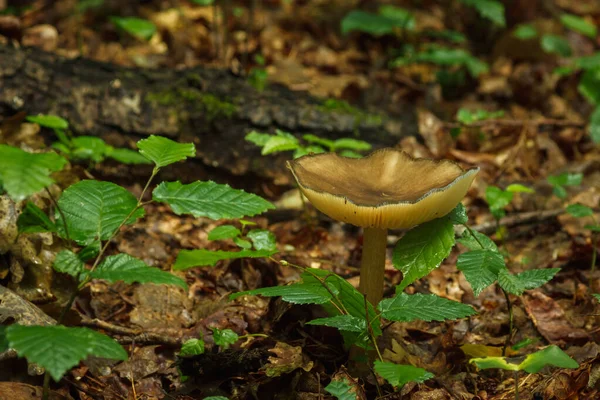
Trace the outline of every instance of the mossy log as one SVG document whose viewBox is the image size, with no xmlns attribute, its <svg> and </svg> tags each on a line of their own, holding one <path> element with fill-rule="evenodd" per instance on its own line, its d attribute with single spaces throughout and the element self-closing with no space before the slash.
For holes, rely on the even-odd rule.
<svg viewBox="0 0 600 400">
<path fill-rule="evenodd" d="M 414 134 L 416 124 L 385 115 L 374 115 L 358 110 L 333 110 L 323 107 L 324 99 L 315 98 L 305 93 L 292 91 L 280 85 L 271 85 L 262 91 L 258 91 L 243 79 L 224 69 L 195 68 L 183 70 L 167 69 L 132 69 L 80 58 L 69 59 L 34 48 L 17 48 L 0 45 L 0 120 L 22 111 L 30 115 L 40 113 L 58 115 L 68 120 L 73 133 L 100 136 L 114 146 L 130 146 L 137 140 L 152 134 L 162 135 L 181 141 L 191 141 L 196 144 L 199 163 L 193 168 L 185 170 L 177 176 L 184 181 L 212 177 L 217 170 L 239 176 L 249 175 L 285 184 L 290 183 L 290 176 L 285 172 L 284 162 L 291 154 L 261 157 L 258 148 L 244 140 L 244 136 L 253 129 L 268 132 L 280 129 L 299 135 L 310 133 L 327 138 L 354 137 L 368 141 L 376 147 L 394 146 L 404 134 Z"/>
</svg>

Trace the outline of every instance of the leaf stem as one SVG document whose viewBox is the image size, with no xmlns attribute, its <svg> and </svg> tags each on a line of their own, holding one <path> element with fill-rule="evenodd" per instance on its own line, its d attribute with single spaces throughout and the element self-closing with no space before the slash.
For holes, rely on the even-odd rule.
<svg viewBox="0 0 600 400">
<path fill-rule="evenodd" d="M 507 307 L 509 315 L 509 332 L 506 340 L 505 341 L 502 351 L 502 357 L 506 356 L 506 351 L 511 342 L 513 333 L 514 325 L 514 317 L 513 312 L 512 305 L 508 292 L 506 291 L 501 287 L 500 287 L 505 297 L 507 305 Z M 518 395 L 517 398 L 518 400 Z"/>
<path fill-rule="evenodd" d="M 48 188 L 46 186 L 45 190 L 61 217 L 62 221 L 65 231 L 66 238 L 69 242 L 70 241 L 70 237 L 67 224 L 65 215 L 64 214 L 57 201 Z"/>
</svg>

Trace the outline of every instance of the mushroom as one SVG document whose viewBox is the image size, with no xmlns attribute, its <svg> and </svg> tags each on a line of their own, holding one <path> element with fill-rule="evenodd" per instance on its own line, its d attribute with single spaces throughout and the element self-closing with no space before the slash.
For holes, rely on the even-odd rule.
<svg viewBox="0 0 600 400">
<path fill-rule="evenodd" d="M 319 210 L 333 219 L 365 228 L 361 261 L 359 290 L 366 295 L 368 301 L 375 305 L 382 299 L 383 291 L 387 236 L 387 229 L 406 229 L 443 216 L 455 208 L 464 196 L 478 172 L 478 168 L 465 170 L 452 161 L 414 158 L 399 149 L 383 148 L 361 159 L 343 157 L 335 153 L 310 154 L 288 162 L 288 166 L 306 198 Z"/>
</svg>

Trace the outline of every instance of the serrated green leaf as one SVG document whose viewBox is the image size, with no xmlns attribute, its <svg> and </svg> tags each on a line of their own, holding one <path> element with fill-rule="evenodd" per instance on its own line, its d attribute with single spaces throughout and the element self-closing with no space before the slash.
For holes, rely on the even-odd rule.
<svg viewBox="0 0 600 400">
<path fill-rule="evenodd" d="M 391 384 L 392 386 L 401 387 L 410 382 L 416 382 L 418 383 L 423 382 L 434 377 L 435 376 L 424 369 L 408 365 L 402 365 L 376 360 L 374 363 L 375 372 Z"/>
<path fill-rule="evenodd" d="M 567 57 L 571 56 L 572 52 L 569 42 L 562 36 L 550 34 L 544 34 L 541 39 L 541 46 L 544 51 L 548 53 L 557 54 L 562 57 Z"/>
<path fill-rule="evenodd" d="M 329 393 L 336 397 L 336 399 L 341 400 L 358 400 L 359 398 L 356 392 L 350 384 L 345 378 L 338 380 L 332 380 L 324 389 Z"/>
<path fill-rule="evenodd" d="M 581 218 L 591 216 L 593 215 L 593 211 L 591 208 L 581 204 L 577 203 L 575 204 L 571 204 L 566 207 L 566 212 L 572 216 L 577 218 Z"/>
<path fill-rule="evenodd" d="M 202 182 L 198 181 L 190 184 L 184 185 L 177 181 L 175 182 L 163 182 L 154 189 L 152 198 L 156 201 L 167 203 L 177 215 L 186 214 L 191 214 L 196 217 L 207 217 L 215 220 L 227 218 L 233 219 L 259 214 L 269 209 L 275 208 L 271 203 L 256 195 L 232 188 L 228 185 L 218 184 L 211 181 Z"/>
<path fill-rule="evenodd" d="M 189 157 L 194 157 L 196 153 L 194 143 L 179 143 L 164 137 L 151 135 L 147 139 L 143 139 L 137 142 L 137 146 L 141 154 L 155 163 L 156 166 L 160 168 L 188 158 Z"/>
<path fill-rule="evenodd" d="M 462 203 L 460 203 L 446 216 L 453 224 L 458 225 L 466 224 L 468 222 L 468 218 L 466 209 Z"/>
<path fill-rule="evenodd" d="M 306 323 L 312 325 L 318 325 L 332 327 L 336 328 L 341 331 L 359 332 L 364 332 L 366 329 L 366 322 L 365 318 L 360 318 L 350 315 L 339 315 L 331 317 L 314 319 Z"/>
<path fill-rule="evenodd" d="M 281 136 L 271 136 L 267 142 L 264 145 L 261 151 L 261 155 L 266 155 L 278 152 L 288 151 L 297 149 L 300 146 L 298 141 L 295 137 Z"/>
<path fill-rule="evenodd" d="M 256 229 L 249 231 L 246 237 L 250 239 L 255 249 L 257 250 L 276 251 L 277 249 L 276 243 L 276 239 L 275 235 L 271 232 L 267 230 L 261 229 Z"/>
<path fill-rule="evenodd" d="M 527 24 L 521 24 L 516 27 L 513 32 L 513 36 L 519 39 L 524 40 L 532 39 L 536 37 L 537 37 L 538 33 L 536 29 L 533 25 Z"/>
<path fill-rule="evenodd" d="M 529 373 L 537 373 L 543 368 L 548 365 L 563 368 L 575 369 L 579 367 L 579 364 L 564 352 L 556 345 L 551 345 L 542 350 L 536 352 L 527 356 L 523 362 L 519 366 L 519 370 L 523 370 Z"/>
<path fill-rule="evenodd" d="M 56 256 L 53 264 L 53 268 L 57 271 L 62 273 L 66 273 L 76 278 L 85 270 L 85 266 L 83 261 L 78 257 L 78 255 L 68 250 L 64 250 L 59 252 Z"/>
<path fill-rule="evenodd" d="M 347 149 L 357 151 L 369 151 L 372 147 L 370 144 L 364 141 L 350 138 L 343 138 L 335 140 L 333 147 L 334 151 L 342 150 L 343 149 Z"/>
<path fill-rule="evenodd" d="M 111 282 L 122 281 L 126 283 L 135 283 L 133 282 L 175 285 L 187 290 L 187 285 L 184 280 L 166 271 L 163 271 L 157 268 L 149 266 L 142 261 L 127 254 L 118 254 L 116 255 L 107 257 L 99 264 L 95 270 L 89 273 L 89 276 L 94 279 L 102 279 Z"/>
<path fill-rule="evenodd" d="M 494 0 L 461 0 L 462 3 L 466 5 L 474 8 L 482 17 L 491 20 L 495 24 L 502 27 L 506 26 L 505 14 L 504 5 L 500 1 Z"/>
<path fill-rule="evenodd" d="M 210 231 L 208 235 L 208 240 L 220 240 L 233 238 L 241 235 L 241 231 L 233 225 L 223 225 L 215 228 Z"/>
<path fill-rule="evenodd" d="M 501 269 L 498 274 L 498 282 L 499 286 L 507 292 L 513 294 L 518 295 L 522 295 L 525 290 L 525 288 L 521 281 L 518 278 L 518 277 L 512 274 L 506 269 Z"/>
<path fill-rule="evenodd" d="M 78 258 L 84 262 L 88 261 L 94 258 L 98 255 L 100 251 L 101 245 L 100 241 L 93 241 L 93 242 L 84 247 L 81 251 L 77 254 Z"/>
<path fill-rule="evenodd" d="M 488 249 L 493 251 L 498 252 L 497 246 L 491 238 L 484 234 L 473 230 L 469 231 L 468 229 L 463 232 L 461 237 L 457 239 L 457 243 L 458 242 L 470 250 Z"/>
<path fill-rule="evenodd" d="M 465 277 L 472 287 L 476 297 L 486 288 L 492 284 L 498 279 L 498 275 L 501 270 L 506 268 L 504 259 L 500 253 L 487 249 L 475 250 L 464 253 L 460 255 L 457 261 L 457 268 L 464 273 Z"/>
<path fill-rule="evenodd" d="M 573 14 L 564 13 L 560 16 L 560 20 L 563 25 L 567 28 L 573 30 L 593 39 L 595 39 L 598 33 L 597 28 L 593 23 L 589 22 L 585 19 Z"/>
<path fill-rule="evenodd" d="M 191 356 L 203 354 L 205 351 L 205 342 L 201 339 L 191 339 L 184 342 L 178 354 L 180 356 Z"/>
<path fill-rule="evenodd" d="M 213 336 L 213 340 L 215 344 L 219 346 L 222 350 L 226 350 L 231 345 L 238 341 L 239 337 L 237 333 L 230 329 L 223 329 L 223 330 L 216 328 L 212 328 Z"/>
<path fill-rule="evenodd" d="M 150 160 L 142 155 L 138 152 L 129 149 L 121 148 L 116 148 L 108 147 L 105 155 L 121 163 L 125 164 L 134 165 L 147 164 L 151 164 Z"/>
<path fill-rule="evenodd" d="M 516 193 L 535 193 L 535 190 L 521 184 L 511 184 L 507 186 L 506 190 L 507 192 Z"/>
<path fill-rule="evenodd" d="M 89 356 L 99 357 L 117 360 L 127 360 L 127 353 L 117 342 L 107 336 L 86 328 L 70 328 L 63 326 L 31 326 L 11 325 L 6 330 L 6 336 L 10 347 L 16 350 L 20 357 L 26 357 L 29 362 L 37 364 L 46 369 L 55 381 L 59 381 L 67 371 Z"/>
<path fill-rule="evenodd" d="M 232 294 L 230 297 L 232 300 L 245 295 L 259 295 L 267 297 L 281 297 L 284 301 L 295 304 L 323 304 L 329 302 L 332 298 L 331 293 L 320 282 L 312 282 L 295 283 L 290 285 L 263 288 Z"/>
<path fill-rule="evenodd" d="M 579 92 L 589 101 L 596 106 L 600 105 L 600 68 L 586 70 L 582 76 L 577 87 Z"/>
<path fill-rule="evenodd" d="M 212 251 L 201 249 L 196 250 L 181 250 L 178 255 L 175 263 L 173 266 L 173 270 L 185 270 L 193 267 L 210 266 L 214 266 L 218 261 L 230 259 L 268 257 L 274 254 L 276 252 L 263 250 L 259 251 L 249 250 L 244 250 L 235 252 L 223 251 Z"/>
<path fill-rule="evenodd" d="M 40 114 L 33 116 L 27 116 L 26 119 L 28 121 L 50 129 L 54 129 L 65 130 L 69 128 L 68 122 L 64 119 L 55 115 L 47 115 Z"/>
<path fill-rule="evenodd" d="M 129 191 L 113 183 L 89 180 L 84 180 L 73 185 L 66 189 L 57 203 L 65 216 L 69 237 L 81 245 L 89 244 L 96 240 L 108 240 L 124 220 L 129 216 L 126 223 L 131 224 L 144 215 L 144 208 L 137 208 L 137 200 Z M 57 228 L 61 237 L 67 237 L 61 213 L 56 212 L 55 217 Z"/>
<path fill-rule="evenodd" d="M 590 136 L 593 142 L 596 144 L 600 143 L 600 106 L 597 106 L 590 117 L 590 122 L 589 126 Z"/>
<path fill-rule="evenodd" d="M 409 285 L 419 279 L 425 276 L 434 269 L 438 267 L 445 258 L 449 255 L 451 250 L 455 243 L 454 230 L 452 221 L 448 218 L 443 217 L 420 225 L 407 232 L 397 243 L 393 253 L 393 264 L 395 268 L 403 272 L 404 279 L 402 281 L 397 290 L 401 291 Z"/>
<path fill-rule="evenodd" d="M 31 202 L 27 202 L 17 220 L 17 225 L 19 233 L 53 232 L 57 230 L 56 226 L 41 209 Z"/>
<path fill-rule="evenodd" d="M 416 294 L 410 295 L 403 293 L 398 293 L 394 298 L 382 300 L 377 307 L 383 318 L 393 321 L 409 322 L 414 320 L 431 321 L 442 321 L 450 319 L 460 319 L 477 313 L 471 306 L 433 295 Z"/>
<path fill-rule="evenodd" d="M 0 144 L 0 183 L 11 198 L 16 201 L 20 201 L 54 183 L 54 180 L 50 177 L 51 173 L 62 170 L 67 162 L 64 158 L 53 152 L 45 153 L 29 153 L 15 147 Z"/>
<path fill-rule="evenodd" d="M 144 40 L 149 40 L 153 36 L 157 29 L 155 24 L 148 20 L 135 17 L 127 17 L 111 16 L 110 19 L 113 24 L 118 28 L 124 31 L 137 38 Z"/>
<path fill-rule="evenodd" d="M 479 369 L 500 369 L 514 371 L 518 371 L 519 367 L 517 364 L 509 363 L 506 358 L 502 357 L 487 357 L 483 358 L 474 358 L 470 360 L 471 363 L 475 363 Z"/>
<path fill-rule="evenodd" d="M 517 273 L 517 277 L 521 283 L 525 290 L 530 290 L 535 289 L 543 285 L 551 280 L 560 270 L 560 268 L 550 268 L 548 269 L 534 269 L 525 271 L 518 274 Z"/>
</svg>

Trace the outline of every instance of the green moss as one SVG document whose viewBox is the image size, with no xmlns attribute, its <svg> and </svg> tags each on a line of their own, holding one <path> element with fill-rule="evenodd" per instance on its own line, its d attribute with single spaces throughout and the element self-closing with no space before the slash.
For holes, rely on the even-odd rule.
<svg viewBox="0 0 600 400">
<path fill-rule="evenodd" d="M 383 122 L 381 115 L 367 113 L 359 109 L 352 106 L 345 101 L 336 99 L 327 99 L 318 108 L 323 112 L 330 112 L 350 115 L 354 117 L 355 128 L 358 128 L 361 124 L 366 123 L 373 125 L 381 125 Z"/>
<path fill-rule="evenodd" d="M 205 112 L 207 121 L 212 121 L 217 118 L 231 118 L 237 110 L 237 106 L 230 101 L 222 100 L 211 94 L 207 94 L 192 88 L 178 88 L 178 89 L 158 91 L 146 94 L 145 100 L 159 106 L 189 106 Z"/>
</svg>

